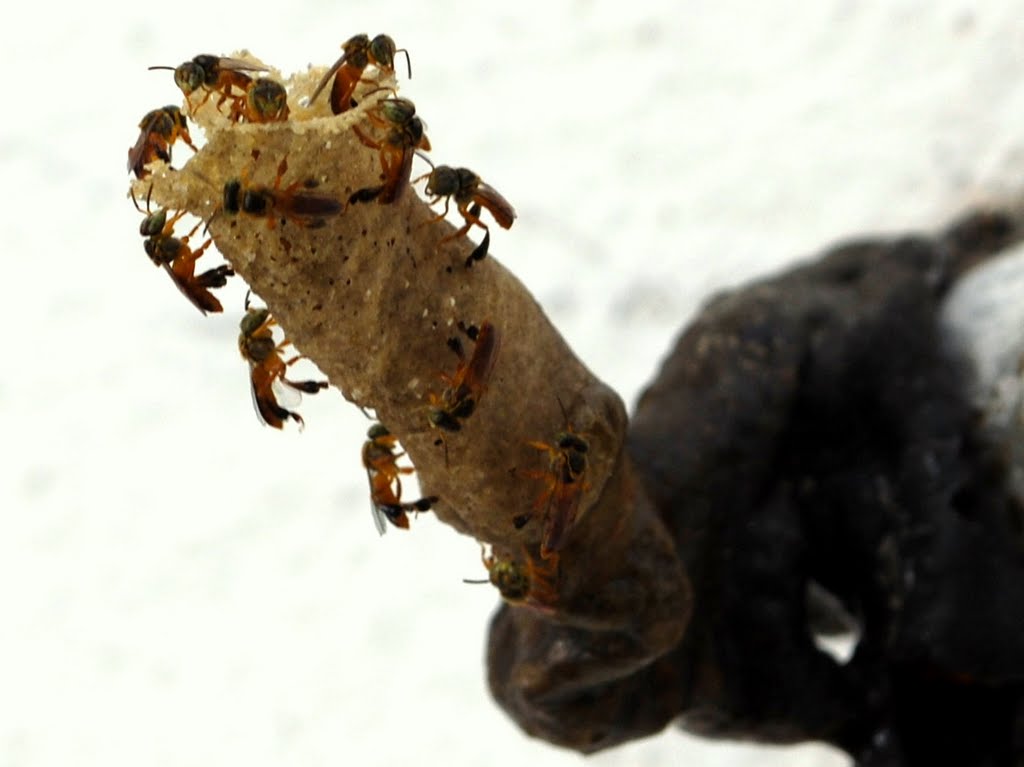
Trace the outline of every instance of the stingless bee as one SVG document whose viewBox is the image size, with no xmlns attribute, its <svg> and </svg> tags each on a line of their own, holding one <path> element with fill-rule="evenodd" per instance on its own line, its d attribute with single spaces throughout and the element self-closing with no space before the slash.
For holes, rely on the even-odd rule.
<svg viewBox="0 0 1024 767">
<path fill-rule="evenodd" d="M 183 237 L 175 237 L 173 233 L 176 223 L 185 215 L 185 211 L 179 211 L 168 219 L 168 210 L 161 208 L 151 213 L 149 194 L 146 201 L 146 210 L 142 211 L 133 193 L 132 198 L 138 210 L 147 214 L 140 225 L 140 234 L 145 238 L 144 249 L 154 264 L 164 269 L 182 294 L 204 315 L 209 312 L 223 312 L 222 303 L 210 292 L 214 288 L 224 287 L 228 277 L 235 273 L 229 265 L 222 265 L 195 275 L 196 262 L 213 242 L 209 238 L 198 248 L 193 251 L 188 242 L 198 229 L 202 221 Z"/>
<path fill-rule="evenodd" d="M 336 115 L 344 112 L 351 108 L 353 95 L 358 84 L 366 81 L 362 77 L 367 67 L 373 64 L 381 74 L 394 74 L 394 56 L 399 52 L 404 53 L 407 61 L 408 74 L 411 79 L 411 63 L 406 49 L 397 49 L 394 40 L 387 35 L 379 34 L 371 40 L 367 34 L 357 34 L 342 44 L 343 55 L 330 67 L 314 90 L 309 99 L 310 104 L 314 101 L 330 80 L 334 78 L 330 100 L 332 113 Z"/>
<path fill-rule="evenodd" d="M 509 230 L 516 217 L 516 212 L 510 203 L 495 189 L 481 180 L 479 176 L 467 168 L 454 168 L 444 164 L 433 168 L 431 172 L 417 179 L 415 183 L 426 177 L 425 193 L 434 198 L 428 202 L 433 205 L 444 198 L 444 210 L 431 221 L 443 220 L 449 211 L 450 202 L 454 199 L 458 210 L 464 221 L 464 225 L 438 242 L 438 246 L 466 234 L 473 225 L 481 227 L 485 233 L 483 239 L 466 260 L 465 267 L 470 267 L 474 261 L 482 260 L 487 254 L 490 238 L 489 228 L 480 219 L 481 208 L 488 210 L 498 225 Z"/>
<path fill-rule="evenodd" d="M 415 105 L 410 100 L 402 98 L 386 98 L 374 105 L 366 115 L 371 124 L 387 131 L 383 139 L 377 140 L 367 135 L 356 125 L 351 126 L 360 142 L 372 149 L 378 150 L 382 173 L 382 184 L 357 190 L 349 197 L 348 204 L 376 201 L 382 204 L 392 203 L 400 199 L 410 181 L 413 158 L 417 150 L 429 151 L 431 147 L 421 120 L 415 113 Z"/>
<path fill-rule="evenodd" d="M 273 78 L 261 77 L 251 81 L 246 90 L 243 98 L 233 103 L 230 118 L 234 121 L 243 121 L 253 123 L 285 122 L 288 118 L 290 113 L 287 101 L 287 93 L 284 86 Z"/>
<path fill-rule="evenodd" d="M 301 226 L 312 228 L 323 227 L 326 222 L 324 217 L 341 214 L 343 205 L 334 197 L 313 192 L 317 185 L 315 180 L 297 181 L 281 189 L 281 183 L 288 167 L 287 158 L 283 158 L 278 165 L 276 177 L 272 186 L 249 184 L 244 170 L 241 178 L 229 180 L 224 186 L 222 210 L 229 214 L 244 213 L 248 215 L 266 217 L 269 228 L 274 228 L 278 219 L 291 220 Z"/>
<path fill-rule="evenodd" d="M 384 535 L 387 521 L 399 528 L 408 529 L 409 523 L 407 514 L 430 510 L 438 498 L 434 496 L 428 496 L 412 502 L 404 502 L 400 499 L 402 494 L 401 475 L 413 474 L 415 470 L 412 466 L 398 466 L 397 461 L 406 454 L 397 450 L 397 439 L 382 423 L 374 423 L 368 431 L 367 440 L 362 447 L 362 461 L 367 473 L 370 486 L 371 509 L 374 522 L 379 534 Z"/>
<path fill-rule="evenodd" d="M 216 105 L 218 112 L 224 103 L 230 100 L 234 104 L 243 98 L 253 79 L 247 72 L 267 72 L 268 68 L 245 60 L 206 54 L 201 54 L 175 68 L 167 66 L 151 66 L 149 70 L 173 70 L 175 83 L 181 90 L 185 97 L 189 110 L 193 114 L 216 92 L 220 97 Z M 194 92 L 199 89 L 205 90 L 206 94 L 198 104 L 193 105 L 191 99 Z"/>
<path fill-rule="evenodd" d="M 466 583 L 490 583 L 497 588 L 503 599 L 512 603 L 525 603 L 550 612 L 557 603 L 558 559 L 556 555 L 538 562 L 524 551 L 525 564 L 510 558 L 500 558 L 494 553 L 487 554 L 485 547 L 481 544 L 481 559 L 488 572 L 488 580 L 462 579 Z"/>
<path fill-rule="evenodd" d="M 461 431 L 463 421 L 472 415 L 483 395 L 496 362 L 500 346 L 500 334 L 490 322 L 485 320 L 478 328 L 471 326 L 465 329 L 466 334 L 474 343 L 473 354 L 467 358 L 460 339 L 456 337 L 449 338 L 447 342 L 450 349 L 458 356 L 459 362 L 453 375 L 440 374 L 446 385 L 440 394 L 428 393 L 428 420 L 431 426 L 451 432 Z"/>
<path fill-rule="evenodd" d="M 543 481 L 543 488 L 533 505 L 531 513 L 516 516 L 513 521 L 516 528 L 523 528 L 535 515 L 541 515 L 543 522 L 543 529 L 540 550 L 541 557 L 547 559 L 555 555 L 564 547 L 567 534 L 577 519 L 582 498 L 588 487 L 585 478 L 589 448 L 588 442 L 568 426 L 556 435 L 553 444 L 537 441 L 528 442 L 529 446 L 547 453 L 548 465 L 545 471 L 531 471 L 524 474 Z"/>
<path fill-rule="evenodd" d="M 133 172 L 137 178 L 144 178 L 150 174 L 146 166 L 158 159 L 170 164 L 171 158 L 171 145 L 179 138 L 194 151 L 198 151 L 191 139 L 186 118 L 177 106 L 169 105 L 149 112 L 139 122 L 140 133 L 135 145 L 128 150 L 128 172 Z"/>
<path fill-rule="evenodd" d="M 286 378 L 287 368 L 304 357 L 299 354 L 285 361 L 283 352 L 291 343 L 287 338 L 278 343 L 273 339 L 273 328 L 276 324 L 268 308 L 251 308 L 248 294 L 245 303 L 246 313 L 240 322 L 239 349 L 242 357 L 249 363 L 252 399 L 260 422 L 281 430 L 285 421 L 290 418 L 302 427 L 305 423 L 300 415 L 281 404 L 289 389 L 296 393 L 313 394 L 328 387 L 328 381 L 294 381 Z"/>
</svg>

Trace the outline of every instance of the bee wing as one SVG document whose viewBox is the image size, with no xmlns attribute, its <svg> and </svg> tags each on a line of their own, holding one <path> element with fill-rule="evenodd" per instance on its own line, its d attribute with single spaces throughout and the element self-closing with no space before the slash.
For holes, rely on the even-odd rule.
<svg viewBox="0 0 1024 767">
<path fill-rule="evenodd" d="M 505 229 L 510 228 L 517 215 L 512 205 L 496 190 L 485 182 L 480 182 L 477 189 L 475 200 L 490 212 L 499 226 Z"/>
<path fill-rule="evenodd" d="M 308 103 L 312 104 L 331 79 L 343 65 L 347 58 L 348 53 L 344 53 L 328 70 L 317 85 L 313 92 L 308 99 Z"/>
<path fill-rule="evenodd" d="M 583 494 L 583 485 L 576 483 L 570 486 L 559 482 L 553 492 L 545 516 L 543 535 L 541 546 L 541 554 L 546 557 L 549 552 L 558 552 L 564 546 L 566 534 L 572 527 L 577 517 Z"/>
<path fill-rule="evenodd" d="M 222 311 L 222 305 L 209 291 L 201 287 L 194 287 L 190 285 L 174 272 L 170 264 L 163 263 L 163 266 L 180 292 L 204 315 L 211 311 L 216 312 Z"/>
<path fill-rule="evenodd" d="M 217 63 L 221 68 L 236 71 L 249 71 L 266 72 L 270 69 L 265 66 L 256 64 L 246 60 L 228 57 L 221 57 Z"/>
<path fill-rule="evenodd" d="M 254 409 L 261 424 L 265 426 L 270 425 L 264 416 L 252 373 L 255 366 L 251 361 L 249 364 L 249 386 L 252 404 Z"/>
<path fill-rule="evenodd" d="M 140 135 L 135 145 L 128 151 L 127 170 L 130 173 L 134 171 L 139 162 L 142 158 L 142 154 L 144 150 L 147 138 L 147 134 L 144 130 Z"/>
<path fill-rule="evenodd" d="M 301 392 L 297 389 L 289 385 L 280 378 L 275 378 L 271 385 L 272 391 L 280 406 L 287 409 L 295 409 L 301 402 Z"/>
<path fill-rule="evenodd" d="M 499 332 L 489 321 L 485 320 L 481 325 L 479 329 L 472 356 L 467 364 L 467 376 L 473 380 L 482 391 L 486 386 L 496 362 L 501 346 L 501 336 Z"/>
<path fill-rule="evenodd" d="M 398 166 L 394 174 L 390 174 L 379 197 L 379 203 L 388 204 L 396 202 L 400 199 L 409 183 L 413 161 L 415 155 L 414 151 L 406 149 L 402 152 Z"/>
<path fill-rule="evenodd" d="M 259 370 L 259 366 L 249 361 L 250 373 L 250 389 L 253 404 L 260 422 L 264 425 L 279 429 L 282 429 L 285 422 L 290 419 L 295 421 L 301 430 L 304 423 L 302 418 L 296 413 L 289 410 L 281 405 L 277 399 L 279 390 L 273 385 L 277 383 L 276 378 L 266 387 L 267 376 Z"/>
<path fill-rule="evenodd" d="M 383 536 L 387 530 L 387 518 L 384 512 L 371 500 L 371 512 L 375 526 L 380 536 Z"/>
<path fill-rule="evenodd" d="M 375 470 L 367 467 L 367 475 L 370 488 L 370 503 L 371 515 L 379 535 L 383 536 L 386 532 L 387 528 L 387 518 L 383 511 L 373 499 L 374 486 L 373 485 L 373 479 L 375 475 Z"/>
<path fill-rule="evenodd" d="M 325 195 L 307 192 L 295 192 L 292 199 L 291 210 L 296 216 L 313 217 L 318 217 L 336 215 L 342 213 L 343 205 L 338 199 Z"/>
<path fill-rule="evenodd" d="M 151 116 L 149 120 L 140 127 L 140 133 L 136 143 L 133 148 L 129 150 L 128 156 L 127 171 L 133 172 L 141 159 L 149 138 L 150 133 L 157 120 L 160 119 L 160 114 L 156 113 Z"/>
</svg>

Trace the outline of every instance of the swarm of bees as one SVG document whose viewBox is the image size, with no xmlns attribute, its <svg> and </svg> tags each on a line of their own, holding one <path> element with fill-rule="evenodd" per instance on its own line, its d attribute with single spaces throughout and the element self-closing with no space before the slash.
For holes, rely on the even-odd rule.
<svg viewBox="0 0 1024 767">
<path fill-rule="evenodd" d="M 412 76 L 410 55 L 387 35 L 356 35 L 343 42 L 341 56 L 330 66 L 305 102 L 289 103 L 289 90 L 265 65 L 243 58 L 201 54 L 176 66 L 152 66 L 150 70 L 170 70 L 183 98 L 183 106 L 169 105 L 148 111 L 138 123 L 138 138 L 128 151 L 127 171 L 143 181 L 157 172 L 172 173 L 172 146 L 179 141 L 197 153 L 188 122 L 201 110 L 228 125 L 284 123 L 311 109 L 328 84 L 330 113 L 342 116 L 368 97 L 379 94 L 363 108 L 363 125 L 351 124 L 355 140 L 376 153 L 380 168 L 379 181 L 340 198 L 324 191 L 314 178 L 289 177 L 288 156 L 277 158 L 276 174 L 270 184 L 252 183 L 248 167 L 225 181 L 213 214 L 189 226 L 185 211 L 150 207 L 151 185 L 143 207 L 133 192 L 132 200 L 143 217 L 139 230 L 147 257 L 166 272 L 179 291 L 203 314 L 224 312 L 224 305 L 214 293 L 236 274 L 228 263 L 200 271 L 196 264 L 215 243 L 206 233 L 214 216 L 265 221 L 268 229 L 287 224 L 310 229 L 325 227 L 354 205 L 392 205 L 422 180 L 429 206 L 444 205 L 427 224 L 445 220 L 453 201 L 463 225 L 436 240 L 437 249 L 479 227 L 484 237 L 463 260 L 467 269 L 487 257 L 491 231 L 483 218 L 485 210 L 500 228 L 509 229 L 517 216 L 511 203 L 469 168 L 435 164 L 426 154 L 433 148 L 412 100 L 397 96 L 394 84 L 396 56 L 404 54 L 407 77 Z M 588 443 L 568 425 L 550 442 L 527 443 L 544 454 L 545 467 L 523 473 L 542 482 L 542 489 L 529 511 L 510 518 L 515 530 L 538 518 L 543 527 L 538 556 L 525 551 L 521 560 L 483 556 L 489 579 L 509 601 L 549 607 L 557 602 L 558 561 L 578 514 L 586 483 Z M 301 394 L 314 394 L 328 387 L 327 380 L 293 380 L 288 373 L 303 357 L 283 334 L 269 308 L 251 305 L 249 293 L 239 325 L 238 349 L 249 367 L 250 392 L 260 422 L 280 430 L 289 420 L 301 428 L 305 421 L 295 409 Z M 448 444 L 478 410 L 498 362 L 502 335 L 495 323 L 486 318 L 476 325 L 457 322 L 460 333 L 446 339 L 446 347 L 458 358 L 452 372 L 437 371 L 442 386 L 426 394 L 424 429 L 435 433 L 448 465 Z M 362 462 L 368 478 L 373 523 L 381 535 L 390 526 L 408 530 L 410 517 L 430 510 L 440 500 L 434 495 L 403 501 L 402 479 L 414 473 L 414 466 L 398 464 L 405 455 L 396 438 L 382 423 L 373 423 L 362 448 Z M 412 171 L 417 156 L 431 169 L 413 180 Z M 260 161 L 260 149 L 252 149 L 253 165 Z M 203 224 L 202 242 L 193 244 Z"/>
</svg>

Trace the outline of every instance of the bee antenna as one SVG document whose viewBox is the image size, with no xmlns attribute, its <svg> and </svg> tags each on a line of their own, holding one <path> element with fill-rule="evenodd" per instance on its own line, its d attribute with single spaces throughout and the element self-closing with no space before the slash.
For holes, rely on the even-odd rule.
<svg viewBox="0 0 1024 767">
<path fill-rule="evenodd" d="M 252 292 L 250 287 L 247 291 L 244 303 L 244 310 L 248 311 L 250 304 L 250 299 Z"/>
<path fill-rule="evenodd" d="M 168 70 L 173 71 L 177 68 L 168 66 L 151 66 L 147 69 L 151 71 L 156 70 Z"/>
<path fill-rule="evenodd" d="M 221 212 L 222 208 L 218 207 L 217 209 L 210 218 L 206 220 L 203 230 L 203 236 L 207 235 L 209 227 L 212 222 Z"/>
<path fill-rule="evenodd" d="M 422 150 L 416 149 L 414 153 L 432 167 L 432 172 L 425 173 L 412 180 L 411 183 L 414 185 L 425 179 L 429 178 L 435 168 L 434 164 Z"/>
<path fill-rule="evenodd" d="M 407 68 L 408 78 L 411 79 L 411 61 L 407 49 L 397 49 L 394 53 L 404 53 L 407 60 Z"/>
<path fill-rule="evenodd" d="M 467 579 L 465 578 L 461 581 L 466 584 L 485 584 L 489 583 L 489 579 Z"/>
<path fill-rule="evenodd" d="M 570 423 L 568 414 L 563 402 L 558 394 L 556 394 L 556 400 L 558 403 L 563 416 L 563 418 L 566 424 Z"/>
<path fill-rule="evenodd" d="M 148 189 L 146 199 L 145 197 L 146 205 L 146 210 L 143 210 L 139 205 L 137 199 L 134 194 L 134 189 L 130 189 L 130 195 L 137 210 L 141 213 L 149 213 L 151 209 L 150 204 L 151 196 L 153 188 L 153 184 L 151 183 Z"/>
</svg>

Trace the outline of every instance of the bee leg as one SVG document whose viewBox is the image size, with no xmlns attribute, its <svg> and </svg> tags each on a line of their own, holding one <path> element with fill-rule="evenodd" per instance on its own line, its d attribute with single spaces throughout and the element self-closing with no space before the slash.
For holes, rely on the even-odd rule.
<svg viewBox="0 0 1024 767">
<path fill-rule="evenodd" d="M 371 202 L 377 198 L 386 188 L 382 185 L 375 187 L 367 187 L 353 192 L 348 199 L 346 205 L 346 211 L 348 206 L 354 204 Z"/>
<path fill-rule="evenodd" d="M 437 223 L 439 221 L 443 220 L 447 215 L 449 208 L 449 203 L 448 198 L 445 198 L 445 205 L 444 210 L 435 216 L 424 221 L 419 226 L 425 226 Z M 437 247 L 440 247 L 444 240 L 438 242 Z M 438 201 L 436 198 L 434 201 L 430 203 L 432 205 Z"/>
<path fill-rule="evenodd" d="M 190 113 L 194 114 L 194 112 L 202 107 L 209 100 L 212 95 L 212 91 L 204 88 L 205 92 L 205 95 L 198 104 L 193 107 L 190 101 L 187 97 L 185 101 L 189 102 Z"/>
<path fill-rule="evenodd" d="M 227 284 L 227 277 L 232 276 L 235 274 L 232 268 L 227 265 L 221 265 L 200 274 L 196 279 L 197 284 L 207 289 L 223 287 Z"/>
<path fill-rule="evenodd" d="M 287 156 L 286 154 L 281 160 L 278 166 L 273 186 L 274 191 L 279 191 L 281 182 L 288 169 Z M 289 193 L 299 186 L 298 181 L 296 184 L 288 187 L 285 191 Z"/>
<path fill-rule="evenodd" d="M 438 242 L 436 247 L 439 248 L 445 243 L 458 238 L 466 234 L 472 225 L 470 223 L 466 223 L 456 231 L 444 237 Z"/>
<path fill-rule="evenodd" d="M 427 496 L 410 504 L 416 512 L 428 511 L 438 502 L 439 498 L 436 496 Z"/>
<path fill-rule="evenodd" d="M 359 141 L 365 146 L 372 149 L 379 150 L 381 149 L 381 143 L 376 141 L 367 135 L 360 129 L 358 125 L 353 125 L 352 129 L 355 133 Z"/>
<path fill-rule="evenodd" d="M 522 529 L 532 518 L 532 514 L 519 514 L 512 518 L 513 525 L 517 530 Z"/>
<path fill-rule="evenodd" d="M 530 581 L 530 588 L 528 596 L 529 601 L 536 603 L 538 606 L 550 608 L 557 604 L 558 555 L 554 552 L 550 557 L 538 564 L 531 557 L 527 556 L 527 570 Z"/>
<path fill-rule="evenodd" d="M 293 388 L 304 393 L 310 394 L 314 394 L 323 389 L 328 388 L 329 384 L 325 381 L 316 381 L 312 380 L 302 381 L 293 381 L 282 377 L 283 382 Z"/>
<path fill-rule="evenodd" d="M 482 240 L 466 259 L 464 264 L 466 268 L 471 268 L 474 261 L 480 261 L 484 259 L 488 253 L 490 240 L 489 231 L 485 226 L 485 234 Z"/>
</svg>

